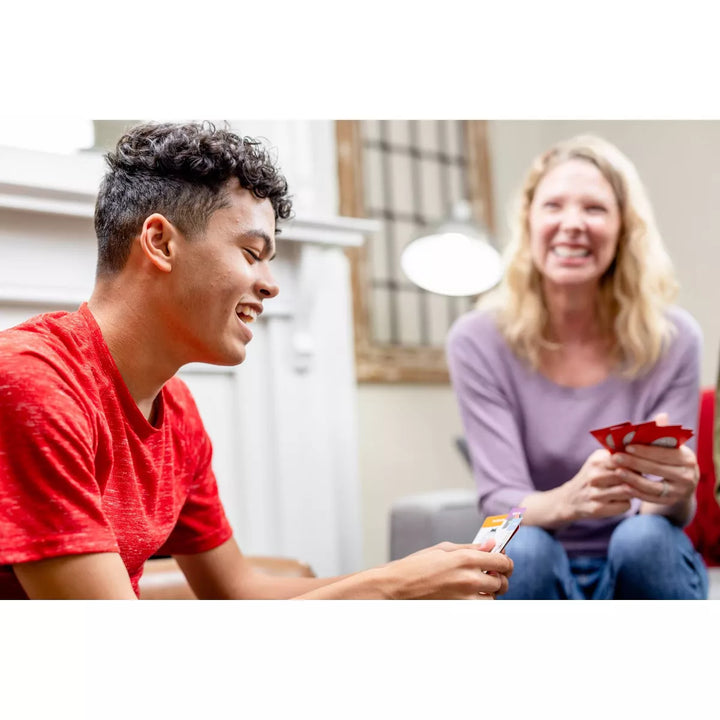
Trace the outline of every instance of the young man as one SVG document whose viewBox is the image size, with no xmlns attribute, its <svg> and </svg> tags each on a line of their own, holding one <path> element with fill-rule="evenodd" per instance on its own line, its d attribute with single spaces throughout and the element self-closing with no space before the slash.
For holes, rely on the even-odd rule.
<svg viewBox="0 0 720 720">
<path fill-rule="evenodd" d="M 275 253 L 276 222 L 292 214 L 287 185 L 259 143 L 207 124 L 144 124 L 133 129 L 119 140 L 98 194 L 95 221 L 99 249 L 95 287 L 90 300 L 73 313 L 47 313 L 0 334 L 0 597 L 61 598 L 136 598 L 144 563 L 152 554 L 173 554 L 199 598 L 490 598 L 505 591 L 513 563 L 503 555 L 481 551 L 477 546 L 442 544 L 381 567 L 340 578 L 281 578 L 254 573 L 238 548 L 220 502 L 210 462 L 210 442 L 188 389 L 174 374 L 190 361 L 232 366 L 244 361 L 251 325 L 278 291 L 269 264 Z"/>
</svg>

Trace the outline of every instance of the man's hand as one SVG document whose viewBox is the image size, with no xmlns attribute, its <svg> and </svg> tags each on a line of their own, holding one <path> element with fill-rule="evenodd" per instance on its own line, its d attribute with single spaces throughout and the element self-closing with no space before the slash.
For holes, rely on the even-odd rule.
<svg viewBox="0 0 720 720">
<path fill-rule="evenodd" d="M 500 553 L 492 554 L 488 551 L 494 546 L 492 541 L 481 545 L 466 544 L 462 545 L 446 542 L 420 551 L 370 572 L 383 574 L 378 584 L 390 599 L 494 599 L 495 595 L 506 593 L 508 586 L 508 581 L 513 569 L 512 559 Z"/>
</svg>

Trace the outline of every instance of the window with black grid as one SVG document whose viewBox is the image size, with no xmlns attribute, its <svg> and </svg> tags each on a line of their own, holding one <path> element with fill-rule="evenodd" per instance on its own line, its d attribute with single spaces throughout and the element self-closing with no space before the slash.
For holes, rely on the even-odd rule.
<svg viewBox="0 0 720 720">
<path fill-rule="evenodd" d="M 488 208 L 488 198 L 477 190 L 487 185 L 487 172 L 478 172 L 478 157 L 486 159 L 485 147 L 478 153 L 477 142 L 484 143 L 484 123 L 480 121 L 445 120 L 364 120 L 338 122 L 338 136 L 341 213 L 377 219 L 382 231 L 367 238 L 365 247 L 352 257 L 354 263 L 355 314 L 358 379 L 389 380 L 447 380 L 443 349 L 448 329 L 457 317 L 472 307 L 475 299 L 440 296 L 418 288 L 403 273 L 400 262 L 402 251 L 408 243 L 449 218 L 456 203 L 464 199 L 477 207 Z"/>
<path fill-rule="evenodd" d="M 469 198 L 467 153 L 462 121 L 403 120 L 387 121 L 378 120 L 360 122 L 363 163 L 363 179 L 365 216 L 381 221 L 383 231 L 368 240 L 368 263 L 370 292 L 369 309 L 372 339 L 379 344 L 442 347 L 447 331 L 454 320 L 471 306 L 472 300 L 439 296 L 418 288 L 405 277 L 400 266 L 400 255 L 408 242 L 449 217 L 453 206 L 459 200 Z"/>
</svg>

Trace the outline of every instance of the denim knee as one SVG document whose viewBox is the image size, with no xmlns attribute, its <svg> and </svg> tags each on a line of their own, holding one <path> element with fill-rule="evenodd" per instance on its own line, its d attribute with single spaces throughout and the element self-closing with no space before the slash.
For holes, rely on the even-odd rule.
<svg viewBox="0 0 720 720">
<path fill-rule="evenodd" d="M 703 599 L 707 597 L 707 573 L 702 560 L 681 528 L 674 525 L 665 517 L 657 515 L 636 515 L 622 521 L 613 532 L 608 549 L 608 560 L 610 575 L 615 586 L 614 597 L 621 599 Z"/>
<path fill-rule="evenodd" d="M 676 544 L 674 534 L 676 530 L 667 518 L 657 515 L 636 515 L 625 519 L 614 530 L 608 546 L 608 557 L 617 565 L 624 565 L 651 561 L 661 554 L 674 551 Z"/>
<path fill-rule="evenodd" d="M 507 547 L 506 554 L 516 563 L 521 562 L 544 563 L 561 548 L 548 532 L 537 526 L 521 526 L 511 540 Z"/>
<path fill-rule="evenodd" d="M 536 526 L 524 526 L 519 528 L 507 547 L 506 553 L 514 561 L 514 571 L 510 579 L 508 592 L 502 599 L 561 599 L 571 594 L 572 590 L 568 587 L 570 574 L 569 566 L 566 554 L 562 546 L 546 531 Z"/>
</svg>

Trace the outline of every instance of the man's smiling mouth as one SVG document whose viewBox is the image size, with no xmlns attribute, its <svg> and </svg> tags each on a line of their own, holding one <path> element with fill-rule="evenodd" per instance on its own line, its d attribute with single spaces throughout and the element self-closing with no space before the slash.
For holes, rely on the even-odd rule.
<svg viewBox="0 0 720 720">
<path fill-rule="evenodd" d="M 248 305 L 240 305 L 236 311 L 237 316 L 245 323 L 247 324 L 251 323 L 255 321 L 259 313 L 256 309 Z"/>
</svg>

